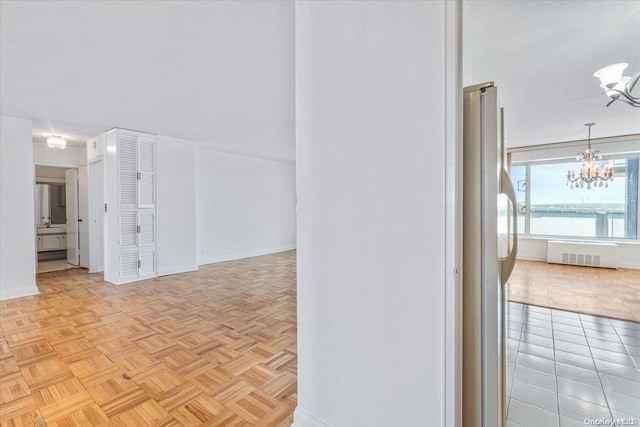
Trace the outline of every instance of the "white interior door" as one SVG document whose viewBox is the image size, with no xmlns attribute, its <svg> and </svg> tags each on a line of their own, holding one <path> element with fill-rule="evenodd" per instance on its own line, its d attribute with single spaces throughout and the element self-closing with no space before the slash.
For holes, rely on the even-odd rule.
<svg viewBox="0 0 640 427">
<path fill-rule="evenodd" d="M 80 262 L 78 222 L 79 215 L 78 208 L 78 169 L 69 169 L 65 171 L 66 208 L 67 258 L 67 263 L 78 266 Z"/>
<path fill-rule="evenodd" d="M 88 200 L 88 175 L 87 166 L 78 168 L 78 198 L 79 216 L 78 220 L 79 236 L 79 248 L 80 256 L 79 263 L 82 268 L 89 268 L 90 253 L 89 238 L 89 230 L 88 211 L 89 207 Z"/>
<path fill-rule="evenodd" d="M 104 205 L 105 201 L 104 192 L 104 164 L 102 160 L 89 163 L 89 190 L 88 194 L 89 198 L 90 221 L 89 226 L 90 254 L 89 252 L 90 261 L 89 266 L 90 272 L 99 272 L 104 270 L 104 243 L 103 239 L 104 231 Z"/>
</svg>

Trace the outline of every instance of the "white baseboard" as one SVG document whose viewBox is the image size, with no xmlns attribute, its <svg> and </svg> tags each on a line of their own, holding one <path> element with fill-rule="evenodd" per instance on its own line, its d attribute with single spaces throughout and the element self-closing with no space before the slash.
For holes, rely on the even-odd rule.
<svg viewBox="0 0 640 427">
<path fill-rule="evenodd" d="M 632 269 L 640 269 L 640 263 L 635 263 L 619 262 L 619 268 Z"/>
<path fill-rule="evenodd" d="M 39 293 L 37 286 L 29 286 L 25 287 L 10 289 L 0 289 L 0 301 L 28 296 L 34 295 L 38 295 Z"/>
<path fill-rule="evenodd" d="M 198 266 L 203 265 L 222 262 L 236 260 L 253 257 L 277 253 L 291 250 L 296 249 L 296 245 L 294 244 L 280 247 L 251 251 L 232 253 L 217 256 L 213 257 L 209 257 L 198 260 Z"/>
<path fill-rule="evenodd" d="M 162 269 L 158 271 L 158 276 L 163 276 L 176 274 L 197 271 L 199 266 L 191 264 L 187 264 L 189 265 L 184 265 L 177 267 L 176 267 L 169 269 Z"/>
<path fill-rule="evenodd" d="M 517 256 L 517 259 L 520 260 L 537 261 L 546 262 L 547 260 L 546 256 L 541 256 L 526 254 L 520 254 L 520 252 Z"/>
<path fill-rule="evenodd" d="M 294 419 L 293 423 L 291 427 L 330 427 L 330 425 L 321 420 L 317 418 L 305 411 L 297 407 L 294 412 Z"/>
</svg>

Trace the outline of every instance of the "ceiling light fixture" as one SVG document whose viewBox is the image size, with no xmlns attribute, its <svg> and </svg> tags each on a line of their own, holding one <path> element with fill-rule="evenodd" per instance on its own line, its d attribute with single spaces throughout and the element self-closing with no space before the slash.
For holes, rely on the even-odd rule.
<svg viewBox="0 0 640 427">
<path fill-rule="evenodd" d="M 640 79 L 640 71 L 632 77 L 622 75 L 623 71 L 628 67 L 628 63 L 618 63 L 601 68 L 592 75 L 600 79 L 601 83 L 600 87 L 604 89 L 606 94 L 611 100 L 606 106 L 611 105 L 615 100 L 620 100 L 634 107 L 640 107 L 640 97 L 634 97 L 631 92 L 636 84 Z"/>
<path fill-rule="evenodd" d="M 584 152 L 578 153 L 576 160 L 583 162 L 578 175 L 574 170 L 567 170 L 567 184 L 572 188 L 584 188 L 586 184 L 587 189 L 591 189 L 592 183 L 594 187 L 608 187 L 608 182 L 613 180 L 613 167 L 610 161 L 601 171 L 599 164 L 602 157 L 599 151 L 592 149 L 590 137 L 591 137 L 591 127 L 596 123 L 588 123 L 584 125 L 588 127 L 588 144 L 587 148 Z"/>
<path fill-rule="evenodd" d="M 65 139 L 61 136 L 55 135 L 50 135 L 47 139 L 47 145 L 49 148 L 56 149 L 65 149 L 67 145 L 67 143 Z"/>
</svg>

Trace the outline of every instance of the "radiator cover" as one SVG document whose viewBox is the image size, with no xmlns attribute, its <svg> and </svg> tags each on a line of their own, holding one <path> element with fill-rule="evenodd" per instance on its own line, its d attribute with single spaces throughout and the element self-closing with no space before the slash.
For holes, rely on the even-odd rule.
<svg viewBox="0 0 640 427">
<path fill-rule="evenodd" d="M 584 242 L 549 241 L 547 248 L 547 262 L 550 263 L 609 268 L 618 269 L 618 246 L 614 243 Z"/>
</svg>

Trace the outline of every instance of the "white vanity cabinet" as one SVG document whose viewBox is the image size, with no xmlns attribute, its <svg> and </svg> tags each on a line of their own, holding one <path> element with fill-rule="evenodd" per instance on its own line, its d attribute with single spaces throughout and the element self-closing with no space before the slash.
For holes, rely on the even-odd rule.
<svg viewBox="0 0 640 427">
<path fill-rule="evenodd" d="M 45 235 L 40 237 L 42 237 L 42 247 L 43 251 L 58 250 L 59 250 L 60 244 L 59 239 L 59 235 Z"/>
<path fill-rule="evenodd" d="M 113 129 L 106 133 L 103 139 L 106 145 L 105 156 L 105 280 L 116 284 L 120 284 L 151 277 L 157 277 L 157 260 L 156 243 L 157 229 L 156 222 L 157 216 L 156 161 L 157 139 L 155 135 L 121 129 Z"/>
<path fill-rule="evenodd" d="M 37 248 L 38 252 L 52 251 L 61 250 L 65 250 L 67 246 L 66 245 L 66 235 L 62 234 L 48 234 L 44 235 L 37 235 Z"/>
</svg>

